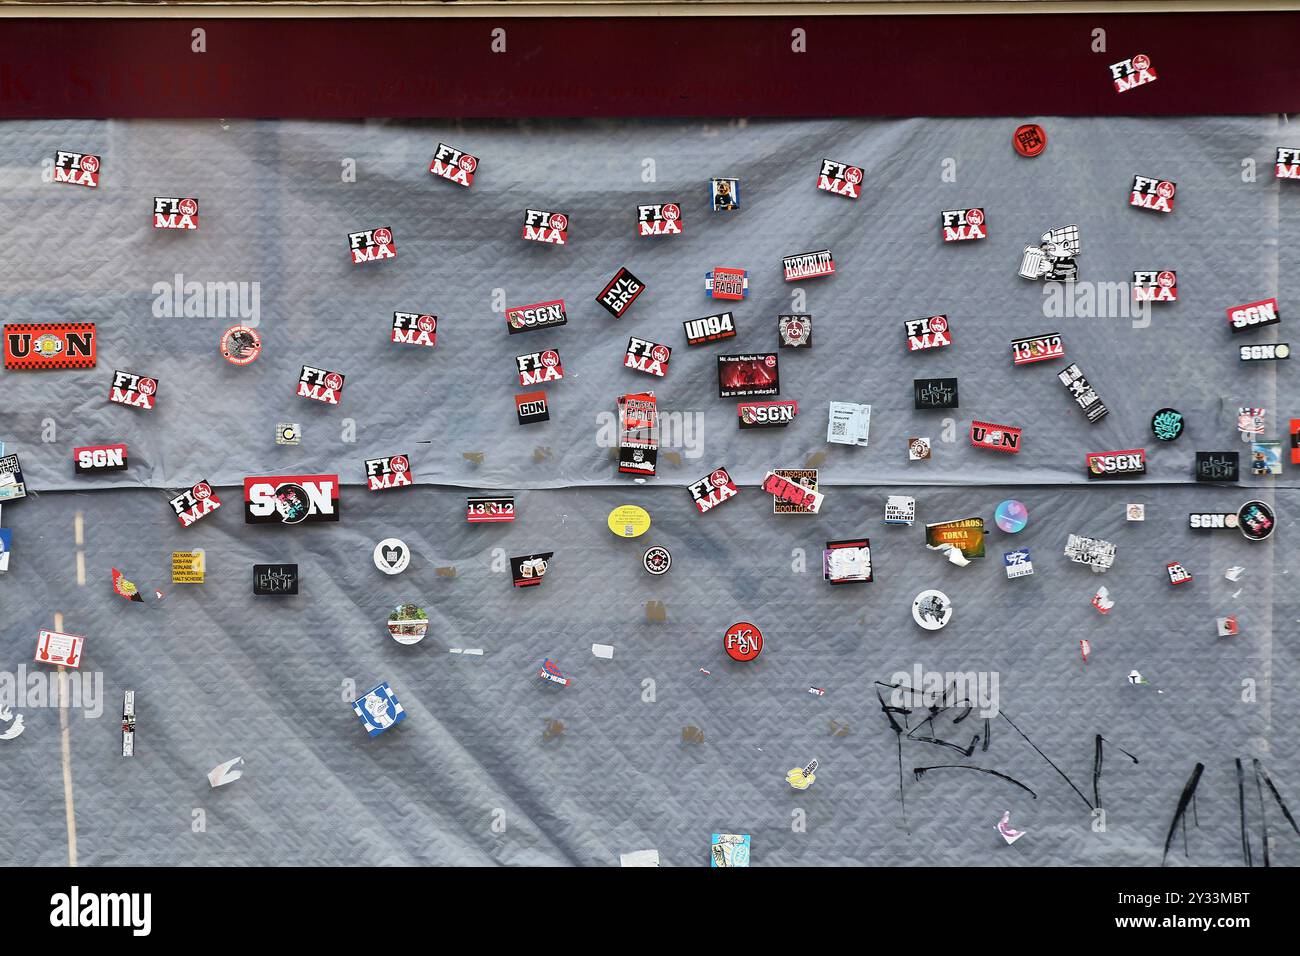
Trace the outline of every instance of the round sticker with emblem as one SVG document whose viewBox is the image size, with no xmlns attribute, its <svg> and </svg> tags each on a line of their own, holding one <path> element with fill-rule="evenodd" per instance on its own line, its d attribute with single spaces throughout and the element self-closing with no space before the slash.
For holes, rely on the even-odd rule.
<svg viewBox="0 0 1300 956">
<path fill-rule="evenodd" d="M 944 592 L 934 589 L 929 589 L 919 593 L 914 600 L 912 607 L 912 614 L 915 622 L 923 628 L 931 631 L 942 629 L 951 619 L 953 612 L 953 604 Z"/>
<path fill-rule="evenodd" d="M 376 546 L 373 553 L 373 559 L 377 568 L 387 574 L 394 575 L 404 571 L 409 564 L 411 554 L 409 549 L 402 540 L 395 538 L 388 538 L 379 542 Z"/>
<path fill-rule="evenodd" d="M 242 325 L 237 325 L 228 329 L 223 333 L 220 345 L 223 357 L 233 364 L 240 366 L 250 364 L 259 356 L 262 346 L 260 335 L 255 329 Z"/>
<path fill-rule="evenodd" d="M 1273 532 L 1276 522 L 1274 510 L 1263 501 L 1251 500 L 1242 505 L 1237 514 L 1238 528 L 1247 539 L 1253 541 L 1260 541 L 1269 537 Z"/>
<path fill-rule="evenodd" d="M 1022 502 L 1015 500 L 1005 500 L 998 505 L 995 511 L 995 521 L 999 529 L 1007 533 L 1017 533 L 1023 530 L 1027 523 L 1028 516 L 1027 509 Z"/>
<path fill-rule="evenodd" d="M 763 647 L 763 637 L 761 631 L 751 623 L 745 622 L 739 622 L 731 626 L 724 635 L 724 649 L 730 658 L 739 662 L 753 661 L 761 652 Z"/>
<path fill-rule="evenodd" d="M 1030 158 L 1038 156 L 1047 148 L 1047 138 L 1044 128 L 1037 124 L 1026 124 L 1018 127 L 1013 136 L 1013 144 L 1017 152 L 1022 156 Z"/>
<path fill-rule="evenodd" d="M 672 560 L 670 552 L 662 546 L 654 546 L 647 550 L 643 558 L 643 565 L 648 572 L 656 576 L 664 574 L 670 569 Z"/>
<path fill-rule="evenodd" d="M 624 505 L 614 509 L 609 513 L 607 524 L 612 533 L 620 537 L 633 538 L 641 535 L 649 529 L 651 522 L 650 516 L 646 510 L 638 506 L 630 505 Z"/>
<path fill-rule="evenodd" d="M 1178 438 L 1183 431 L 1185 422 L 1181 413 L 1175 409 L 1166 407 L 1159 410 L 1152 416 L 1151 425 L 1154 436 L 1160 441 L 1172 441 Z"/>
<path fill-rule="evenodd" d="M 404 645 L 413 645 L 419 643 L 426 635 L 429 621 L 425 609 L 413 603 L 408 603 L 395 606 L 388 617 L 387 626 L 390 636 L 398 643 Z"/>
</svg>

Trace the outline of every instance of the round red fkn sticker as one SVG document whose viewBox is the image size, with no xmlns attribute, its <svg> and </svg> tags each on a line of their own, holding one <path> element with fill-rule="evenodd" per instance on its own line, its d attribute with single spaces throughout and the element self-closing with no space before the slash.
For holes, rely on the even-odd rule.
<svg viewBox="0 0 1300 956">
<path fill-rule="evenodd" d="M 198 500 L 204 500 L 210 497 L 212 493 L 210 486 L 205 482 L 201 482 L 192 487 L 191 495 Z"/>
<path fill-rule="evenodd" d="M 855 185 L 860 183 L 863 178 L 863 172 L 859 167 L 851 166 L 846 169 L 844 178 L 848 182 Z"/>
<path fill-rule="evenodd" d="M 552 215 L 550 218 L 550 223 L 552 227 L 560 231 L 565 231 L 568 225 L 567 218 L 565 215 L 557 213 Z"/>
<path fill-rule="evenodd" d="M 930 318 L 930 327 L 933 332 L 940 333 L 946 332 L 948 325 L 944 316 L 935 316 Z"/>
<path fill-rule="evenodd" d="M 476 168 L 476 161 L 474 157 L 469 155 L 463 155 L 459 161 L 459 165 L 462 170 L 466 172 L 474 172 Z"/>
<path fill-rule="evenodd" d="M 546 350 L 541 355 L 541 361 L 544 366 L 551 367 L 559 366 L 560 360 L 557 352 L 553 350 Z"/>
<path fill-rule="evenodd" d="M 337 373 L 330 373 L 325 376 L 324 382 L 326 387 L 333 390 L 341 389 L 343 382 L 342 377 Z"/>
<path fill-rule="evenodd" d="M 1175 273 L 1168 271 L 1163 271 L 1157 275 L 1157 284 L 1163 288 L 1168 288 L 1173 286 L 1176 280 Z"/>
<path fill-rule="evenodd" d="M 761 652 L 763 647 L 763 637 L 761 631 L 751 623 L 745 622 L 739 622 L 731 626 L 724 635 L 724 650 L 734 661 L 745 662 L 755 659 Z"/>
<path fill-rule="evenodd" d="M 680 214 L 680 209 L 676 204 L 670 203 L 663 206 L 662 211 L 663 218 L 667 220 L 675 220 L 679 218 Z"/>
<path fill-rule="evenodd" d="M 409 467 L 407 457 L 398 455 L 393 457 L 390 461 L 390 467 L 394 472 L 403 473 L 407 471 Z"/>
<path fill-rule="evenodd" d="M 1013 134 L 1013 146 L 1019 154 L 1026 157 L 1034 157 L 1040 154 L 1045 150 L 1047 143 L 1047 138 L 1044 128 L 1037 124 L 1025 124 L 1018 127 Z"/>
<path fill-rule="evenodd" d="M 716 487 L 722 487 L 728 484 L 730 480 L 728 473 L 724 469 L 719 469 L 710 475 L 710 482 Z"/>
<path fill-rule="evenodd" d="M 137 391 L 144 395 L 151 395 L 155 394 L 157 386 L 156 381 L 150 378 L 141 378 L 138 383 Z"/>
<path fill-rule="evenodd" d="M 80 165 L 83 170 L 93 173 L 99 170 L 99 162 L 96 157 L 87 155 L 82 157 Z"/>
<path fill-rule="evenodd" d="M 191 198 L 185 198 L 180 201 L 178 208 L 183 215 L 191 216 L 197 214 L 197 201 Z"/>
<path fill-rule="evenodd" d="M 417 323 L 418 328 L 424 332 L 429 332 L 434 330 L 436 321 L 434 317 L 430 315 L 423 315 L 418 318 Z"/>
<path fill-rule="evenodd" d="M 1168 181 L 1162 181 L 1157 186 L 1156 190 L 1158 195 L 1166 199 L 1174 197 L 1175 192 L 1175 184 Z"/>
<path fill-rule="evenodd" d="M 392 239 L 392 233 L 386 228 L 381 228 L 374 231 L 373 236 L 374 240 L 377 244 L 384 245 L 391 243 Z"/>
<path fill-rule="evenodd" d="M 1144 54 L 1137 54 L 1131 60 L 1133 68 L 1136 70 L 1147 70 L 1150 66 L 1150 58 Z"/>
<path fill-rule="evenodd" d="M 981 209 L 976 208 L 968 210 L 966 216 L 968 223 L 977 226 L 982 224 L 984 220 L 984 215 Z"/>
<path fill-rule="evenodd" d="M 651 356 L 654 361 L 659 362 L 664 362 L 668 361 L 670 353 L 667 347 L 660 345 L 656 345 L 651 351 Z"/>
</svg>

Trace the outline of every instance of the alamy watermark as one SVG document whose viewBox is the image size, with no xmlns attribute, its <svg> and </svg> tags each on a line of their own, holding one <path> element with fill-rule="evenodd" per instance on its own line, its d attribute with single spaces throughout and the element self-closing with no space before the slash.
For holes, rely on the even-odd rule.
<svg viewBox="0 0 1300 956">
<path fill-rule="evenodd" d="M 154 297 L 152 311 L 155 318 L 212 318 L 237 319 L 251 328 L 260 324 L 260 281 L 186 281 L 184 275 L 178 273 L 169 281 L 161 281 L 154 284 L 151 290 Z"/>
<path fill-rule="evenodd" d="M 1075 280 L 1071 282 L 1046 282 L 1043 287 L 1043 314 L 1045 318 L 1110 318 L 1129 319 L 1135 329 L 1148 328 L 1151 323 L 1151 302 L 1135 300 L 1132 282 L 1095 282 Z"/>
<path fill-rule="evenodd" d="M 999 672 L 993 671 L 941 672 L 924 670 L 920 663 L 915 663 L 912 672 L 896 672 L 890 677 L 889 684 L 894 685 L 890 696 L 890 706 L 915 710 L 920 708 L 937 707 L 975 708 L 981 718 L 993 718 L 999 715 Z"/>
<path fill-rule="evenodd" d="M 75 709 L 82 709 L 84 718 L 97 718 L 102 716 L 104 707 L 103 672 L 76 670 L 65 672 L 65 679 L 61 683 L 58 671 L 34 670 L 28 672 L 26 665 L 20 665 L 16 672 L 0 671 L 0 713 L 11 709 L 18 711 L 39 708 L 59 708 L 65 702 L 60 693 L 66 693 L 66 706 Z"/>
</svg>

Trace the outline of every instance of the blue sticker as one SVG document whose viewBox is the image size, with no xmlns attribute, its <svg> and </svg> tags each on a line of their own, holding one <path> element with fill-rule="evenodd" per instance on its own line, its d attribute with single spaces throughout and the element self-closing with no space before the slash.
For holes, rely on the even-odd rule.
<svg viewBox="0 0 1300 956">
<path fill-rule="evenodd" d="M 354 712 L 369 735 L 373 737 L 379 734 L 405 719 L 406 714 L 388 682 L 382 682 L 353 703 Z"/>
</svg>

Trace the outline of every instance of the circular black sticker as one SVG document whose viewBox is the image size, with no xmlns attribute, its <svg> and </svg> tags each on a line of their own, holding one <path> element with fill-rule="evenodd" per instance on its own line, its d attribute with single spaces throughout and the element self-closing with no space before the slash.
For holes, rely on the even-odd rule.
<svg viewBox="0 0 1300 956">
<path fill-rule="evenodd" d="M 1158 440 L 1167 441 L 1173 441 L 1181 435 L 1184 427 L 1184 418 L 1180 412 L 1172 408 L 1162 408 L 1153 415 L 1151 425 L 1153 433 Z"/>
<path fill-rule="evenodd" d="M 1264 502 L 1257 500 L 1251 500 L 1242 505 L 1237 514 L 1239 531 L 1249 540 L 1254 541 L 1264 540 L 1272 534 L 1275 526 L 1275 515 L 1271 507 Z"/>
<path fill-rule="evenodd" d="M 667 549 L 661 546 L 655 546 L 647 550 L 643 558 L 643 565 L 648 572 L 655 575 L 661 575 L 667 572 L 671 566 L 671 554 Z"/>
</svg>

